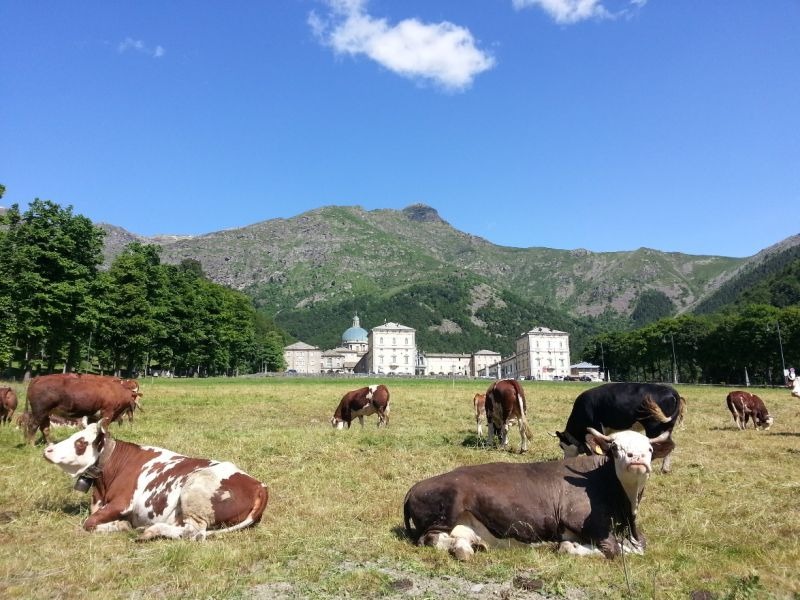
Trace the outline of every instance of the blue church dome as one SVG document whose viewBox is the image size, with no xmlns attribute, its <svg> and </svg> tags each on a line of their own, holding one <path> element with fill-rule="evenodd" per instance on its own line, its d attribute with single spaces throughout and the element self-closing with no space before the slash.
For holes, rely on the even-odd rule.
<svg viewBox="0 0 800 600">
<path fill-rule="evenodd" d="M 352 327 L 348 328 L 342 335 L 342 343 L 368 342 L 368 332 L 364 329 L 360 327 L 359 316 L 354 316 Z"/>
</svg>

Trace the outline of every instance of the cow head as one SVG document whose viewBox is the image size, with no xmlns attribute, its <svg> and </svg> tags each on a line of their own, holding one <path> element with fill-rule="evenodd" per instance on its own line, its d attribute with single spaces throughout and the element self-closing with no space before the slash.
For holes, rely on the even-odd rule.
<svg viewBox="0 0 800 600">
<path fill-rule="evenodd" d="M 56 444 L 49 444 L 44 451 L 44 457 L 73 477 L 77 477 L 96 465 L 100 458 L 100 454 L 110 437 L 97 423 L 92 423 L 83 430 Z"/>
<path fill-rule="evenodd" d="M 335 415 L 330 419 L 330 421 L 331 425 L 335 428 L 340 430 L 344 428 L 345 424 L 345 421 Z"/>
<path fill-rule="evenodd" d="M 650 439 L 638 432 L 627 430 L 614 433 L 608 436 L 600 433 L 592 428 L 587 428 L 588 433 L 594 441 L 614 463 L 616 474 L 630 501 L 633 514 L 636 515 L 639 500 L 645 484 L 651 471 L 651 463 L 655 446 L 659 445 L 667 440 L 670 432 L 665 432 L 656 438 Z"/>
</svg>

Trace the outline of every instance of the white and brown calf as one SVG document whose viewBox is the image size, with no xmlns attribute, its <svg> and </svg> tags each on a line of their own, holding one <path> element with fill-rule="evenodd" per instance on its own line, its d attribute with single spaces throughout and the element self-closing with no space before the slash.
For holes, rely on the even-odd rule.
<svg viewBox="0 0 800 600">
<path fill-rule="evenodd" d="M 140 541 L 161 537 L 199 540 L 211 535 L 239 530 L 259 523 L 267 504 L 268 492 L 264 485 L 230 463 L 183 456 L 161 448 L 142 446 L 114 439 L 98 425 L 94 423 L 61 442 L 48 445 L 44 452 L 45 458 L 72 476 L 92 487 L 91 514 L 83 526 L 86 531 L 107 532 L 127 530 L 133 528 L 141 529 Z"/>
</svg>

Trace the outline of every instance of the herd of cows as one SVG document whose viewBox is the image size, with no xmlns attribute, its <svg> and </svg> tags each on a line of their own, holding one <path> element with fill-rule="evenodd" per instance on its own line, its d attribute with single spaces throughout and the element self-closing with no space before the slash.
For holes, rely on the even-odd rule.
<svg viewBox="0 0 800 600">
<path fill-rule="evenodd" d="M 415 543 L 446 550 L 462 561 L 470 558 L 477 549 L 556 543 L 561 552 L 579 555 L 603 555 L 611 559 L 623 552 L 642 553 L 646 543 L 635 520 L 653 458 L 663 458 L 662 472 L 670 471 L 673 430 L 685 416 L 686 402 L 671 386 L 657 384 L 609 383 L 585 390 L 576 399 L 563 431 L 554 433 L 564 454 L 563 460 L 528 463 L 492 463 L 464 467 L 415 483 L 404 497 L 403 515 L 406 532 Z M 143 446 L 112 438 L 108 425 L 126 417 L 132 420 L 141 396 L 136 380 L 93 375 L 57 374 L 37 377 L 28 386 L 25 410 L 17 421 L 28 443 L 34 442 L 38 430 L 46 442 L 51 442 L 50 426 L 57 423 L 77 425 L 83 429 L 59 443 L 48 443 L 43 456 L 75 478 L 75 490 L 92 491 L 91 512 L 83 527 L 88 531 L 107 532 L 138 529 L 140 541 L 159 537 L 193 539 L 239 530 L 259 523 L 268 502 L 268 487 L 230 463 L 183 456 L 162 448 Z M 486 422 L 490 444 L 507 449 L 509 430 L 516 424 L 520 433 L 520 452 L 526 452 L 531 435 L 524 391 L 516 380 L 499 380 L 473 399 L 478 437 L 483 437 L 482 422 Z M 345 393 L 329 422 L 337 429 L 349 427 L 354 419 L 377 414 L 379 427 L 388 425 L 390 394 L 386 385 L 373 385 Z M 773 421 L 760 397 L 740 390 L 727 395 L 727 404 L 737 428 L 744 429 L 752 418 L 754 427 L 768 429 Z M 0 388 L 0 424 L 10 422 L 19 402 L 12 388 Z M 800 384 L 796 383 L 791 394 L 800 397 Z"/>
</svg>

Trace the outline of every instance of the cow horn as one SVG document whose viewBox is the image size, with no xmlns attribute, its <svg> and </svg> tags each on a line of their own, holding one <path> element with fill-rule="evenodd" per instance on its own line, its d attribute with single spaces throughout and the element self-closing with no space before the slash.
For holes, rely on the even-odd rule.
<svg viewBox="0 0 800 600">
<path fill-rule="evenodd" d="M 667 430 L 663 432 L 658 436 L 654 438 L 650 438 L 649 440 L 651 444 L 655 443 L 657 444 L 666 441 L 669 437 L 671 433 L 671 431 Z"/>
<path fill-rule="evenodd" d="M 610 437 L 603 434 L 599 432 L 595 429 L 591 427 L 587 427 L 587 432 L 595 437 L 608 443 L 610 443 L 613 441 Z"/>
</svg>

